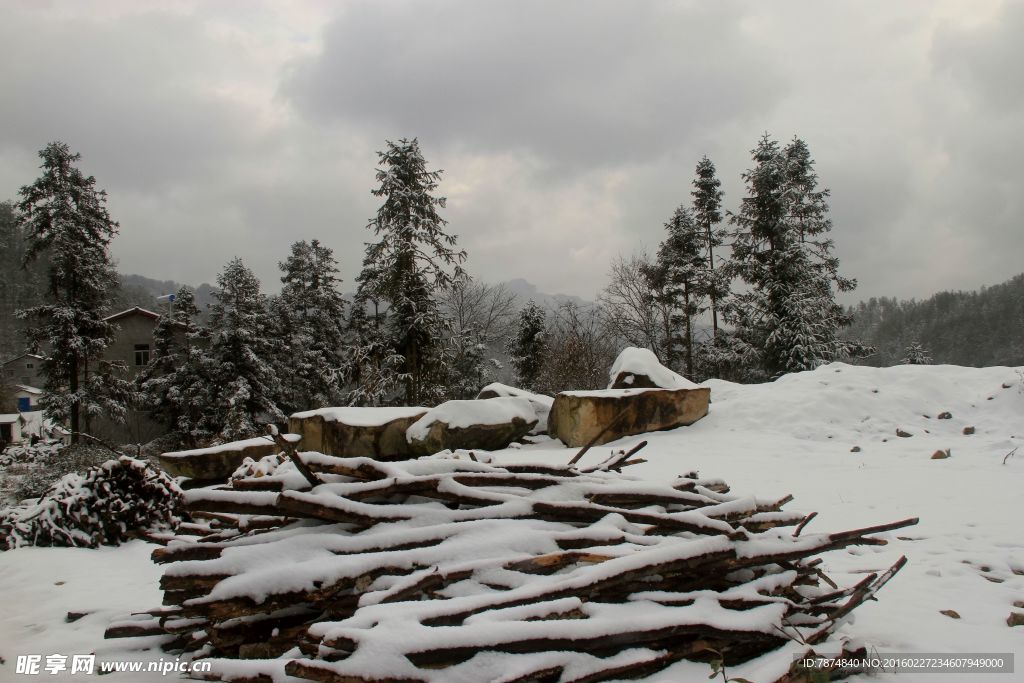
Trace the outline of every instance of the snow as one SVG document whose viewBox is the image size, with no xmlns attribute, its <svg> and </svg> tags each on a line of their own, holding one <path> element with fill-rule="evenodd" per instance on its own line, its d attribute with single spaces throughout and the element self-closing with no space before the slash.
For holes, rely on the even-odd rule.
<svg viewBox="0 0 1024 683">
<path fill-rule="evenodd" d="M 528 399 L 533 407 L 538 423 L 531 431 L 531 434 L 546 434 L 548 417 L 554 401 L 552 397 L 509 386 L 498 382 L 494 382 L 482 388 L 479 394 L 488 393 L 493 393 L 500 397 L 520 397 Z"/>
<path fill-rule="evenodd" d="M 699 386 L 660 364 L 652 350 L 646 348 L 628 347 L 618 355 L 609 372 L 610 380 L 609 388 L 619 374 L 645 375 L 658 387 L 675 390 L 682 389 L 695 389 Z M 633 378 L 629 377 L 624 381 L 628 384 L 632 384 Z"/>
<path fill-rule="evenodd" d="M 523 397 L 500 397 L 486 400 L 454 400 L 445 402 L 430 410 L 407 429 L 406 435 L 409 440 L 425 440 L 433 424 L 439 422 L 446 424 L 452 428 L 466 428 L 476 425 L 496 425 L 510 423 L 514 418 L 519 418 L 526 422 L 533 422 L 538 419 L 530 400 Z"/>
<path fill-rule="evenodd" d="M 398 419 L 415 417 L 419 417 L 429 410 L 425 407 L 406 407 L 331 407 L 299 412 L 291 415 L 291 419 L 306 419 L 318 416 L 329 422 L 339 422 L 347 425 L 360 427 L 379 426 Z"/>
<path fill-rule="evenodd" d="M 878 593 L 878 601 L 864 604 L 819 652 L 838 652 L 840 637 L 852 638 L 878 653 L 1016 653 L 1020 672 L 1023 630 L 1005 625 L 1014 603 L 1024 596 L 1024 536 L 1021 532 L 1020 493 L 1024 486 L 1024 382 L 1016 369 L 1004 367 L 909 366 L 881 369 L 832 364 L 765 384 L 745 386 L 709 380 L 716 409 L 690 427 L 625 439 L 591 449 L 579 464 L 581 468 L 602 462 L 611 450 L 632 447 L 641 437 L 650 443 L 639 455 L 647 462 L 627 468 L 639 491 L 649 482 L 673 483 L 690 471 L 725 480 L 746 504 L 795 495 L 787 509 L 820 512 L 800 536 L 804 544 L 820 542 L 819 534 L 920 516 L 919 525 L 882 535 L 889 545 L 852 547 L 824 555 L 824 572 L 844 587 L 864 577 L 863 570 L 884 570 L 905 554 L 909 564 Z M 121 547 L 99 549 L 24 548 L 0 554 L 0 585 L 5 586 L 5 609 L 0 618 L 0 678 L 11 671 L 17 654 L 97 651 L 109 659 L 126 641 L 102 641 L 102 631 L 110 620 L 160 604 L 159 575 L 174 565 L 154 566 L 147 557 L 153 546 L 134 542 Z M 404 558 L 414 565 L 450 551 L 468 566 L 501 545 L 528 553 L 543 552 L 538 536 L 505 537 L 510 519 L 480 520 L 458 543 L 410 550 Z M 305 583 L 338 574 L 330 554 L 345 538 L 317 525 L 288 540 L 301 567 L 291 581 Z M 540 656 L 491 653 L 438 673 L 437 680 L 490 681 L 545 663 Z M 736 614 L 716 614 L 699 593 L 651 593 L 635 595 L 630 618 L 656 625 L 663 615 L 661 603 L 693 598 L 694 616 L 733 620 Z M 374 604 L 396 586 L 372 585 L 364 601 L 397 638 L 428 637 L 395 603 Z M 564 464 L 577 452 L 547 440 L 490 454 L 498 464 L 526 462 Z M 438 509 L 436 518 L 390 523 L 360 543 L 400 544 L 424 538 L 421 526 L 470 511 Z M 781 674 L 779 667 L 805 648 L 789 642 L 781 651 L 728 670 L 728 675 L 763 682 Z M 464 629 L 451 631 L 451 642 L 478 640 L 509 626 L 515 606 L 503 613 L 468 620 Z M 354 661 L 376 676 L 410 674 L 409 663 L 387 659 L 388 643 L 381 641 Z M 247 567 L 254 583 L 286 580 L 251 564 L 260 555 L 243 544 L 224 551 L 221 568 Z M 653 682 L 708 680 L 709 666 L 683 661 L 645 680 Z M 856 683 L 933 683 L 934 674 L 882 674 L 849 678 Z M 445 590 L 454 608 L 472 603 L 479 591 L 457 583 Z M 604 572 L 635 560 L 623 545 L 606 549 L 615 558 L 587 570 Z M 558 620 L 516 625 L 524 637 L 558 634 Z M 945 676 L 951 680 L 1001 683 L 1020 679 L 1020 673 Z M 402 464 L 424 474 L 445 472 L 452 460 L 426 459 Z M 630 545 L 643 545 L 642 529 L 611 515 L 602 523 L 633 532 Z M 345 623 L 317 628 L 366 637 L 370 624 Z M 775 606 L 767 605 L 742 626 L 753 628 L 770 621 Z M 570 597 L 526 609 L 558 611 L 574 607 Z M 618 654 L 622 661 L 642 661 L 652 653 L 639 648 Z M 718 499 L 704 480 L 686 495 Z M 693 551 L 687 542 L 662 550 L 666 559 Z M 545 587 L 576 580 L 570 573 L 541 578 Z M 65 611 L 99 611 L 71 624 L 64 622 Z M 219 670 L 244 671 L 252 663 L 220 661 Z M 747 552 L 758 552 L 773 543 L 768 535 L 748 545 Z M 509 589 L 513 596 L 541 589 L 528 583 Z M 167 680 L 158 674 L 130 674 L 135 681 Z M 931 460 L 933 451 L 950 448 L 950 459 Z M 547 654 L 551 666 L 567 661 L 560 652 Z M 594 618 L 602 618 L 603 605 L 585 605 Z M 961 615 L 959 621 L 938 613 L 951 608 Z M 786 578 L 780 574 L 759 579 L 768 583 Z M 391 465 L 364 460 L 389 473 Z M 910 438 L 896 437 L 897 428 L 913 434 Z M 235 585 L 232 594 L 256 589 Z M 582 673 L 587 658 L 573 660 Z M 963 435 L 964 426 L 975 426 L 975 434 Z M 155 657 L 135 652 L 125 658 Z"/>
<path fill-rule="evenodd" d="M 242 451 L 250 447 L 272 445 L 274 440 L 268 436 L 261 436 L 248 439 L 230 442 L 204 448 L 162 453 L 161 458 L 185 458 L 197 456 L 221 453 L 229 451 Z M 284 438 L 291 443 L 298 443 L 301 439 L 301 435 L 291 434 L 283 434 Z"/>
</svg>

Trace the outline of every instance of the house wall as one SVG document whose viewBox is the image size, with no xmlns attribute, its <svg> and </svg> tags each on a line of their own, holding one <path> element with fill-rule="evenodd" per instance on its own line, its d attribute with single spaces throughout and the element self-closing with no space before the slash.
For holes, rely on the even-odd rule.
<svg viewBox="0 0 1024 683">
<path fill-rule="evenodd" d="M 39 388 L 44 380 L 41 371 L 42 360 L 28 356 L 23 356 L 4 363 L 1 370 L 0 383 L 7 384 L 22 384 Z"/>
<path fill-rule="evenodd" d="M 136 345 L 145 345 L 149 350 L 149 357 L 152 361 L 153 339 L 153 333 L 157 321 L 140 314 L 134 314 L 114 321 L 119 328 L 114 335 L 114 340 L 104 353 L 104 360 L 123 363 L 128 371 L 128 377 L 133 378 L 142 370 L 145 364 L 137 364 L 136 353 Z"/>
</svg>

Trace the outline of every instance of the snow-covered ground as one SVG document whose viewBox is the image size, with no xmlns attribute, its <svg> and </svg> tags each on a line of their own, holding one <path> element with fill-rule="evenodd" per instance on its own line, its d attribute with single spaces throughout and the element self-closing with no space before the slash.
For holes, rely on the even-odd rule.
<svg viewBox="0 0 1024 683">
<path fill-rule="evenodd" d="M 741 386 L 713 380 L 711 414 L 692 426 L 643 436 L 650 444 L 639 454 L 649 462 L 624 470 L 630 475 L 665 481 L 696 468 L 702 476 L 724 478 L 735 492 L 767 497 L 796 496 L 786 509 L 820 512 L 810 530 L 836 531 L 920 516 L 920 525 L 889 534 L 888 547 L 856 547 L 825 555 L 827 573 L 843 585 L 855 582 L 864 570 L 885 570 L 902 554 L 910 562 L 879 594 L 879 600 L 860 607 L 839 633 L 856 638 L 878 653 L 1016 653 L 1016 675 L 883 674 L 853 681 L 1024 681 L 1024 626 L 1008 627 L 1006 620 L 1024 594 L 1024 369 L 911 366 L 877 369 L 835 364 L 763 385 Z M 110 618 L 160 605 L 159 568 L 148 561 L 151 547 L 138 541 L 115 550 L 25 549 L 0 553 L 0 584 L 4 603 L 0 616 L 0 681 L 81 680 L 83 676 L 59 675 L 19 676 L 14 673 L 16 655 L 97 652 L 108 659 L 132 657 L 101 638 Z M 494 454 L 499 462 L 522 460 L 566 463 L 574 452 L 551 440 Z M 655 681 L 707 680 L 708 667 L 685 663 L 649 679 Z M 581 465 L 604 459 L 610 450 L 635 444 L 640 436 L 592 449 Z M 159 674 L 116 674 L 107 680 L 167 680 Z M 67 611 L 91 613 L 72 624 L 65 621 Z M 730 668 L 729 676 L 753 675 L 751 669 Z M 931 459 L 934 452 L 949 449 L 951 458 Z M 940 613 L 954 609 L 959 620 Z"/>
</svg>

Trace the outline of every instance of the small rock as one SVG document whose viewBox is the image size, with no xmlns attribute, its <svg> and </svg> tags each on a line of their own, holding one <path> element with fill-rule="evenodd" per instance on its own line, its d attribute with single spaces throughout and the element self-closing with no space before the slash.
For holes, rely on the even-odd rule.
<svg viewBox="0 0 1024 683">
<path fill-rule="evenodd" d="M 1012 388 L 1013 384 L 1012 384 L 1008 382 L 1003 382 L 1001 386 L 1003 389 L 1007 389 Z"/>
<path fill-rule="evenodd" d="M 945 459 L 950 457 L 950 449 L 944 450 L 937 450 L 932 454 L 931 459 Z"/>
<path fill-rule="evenodd" d="M 53 584 L 56 586 L 60 586 L 65 585 L 65 581 L 58 581 Z"/>
<path fill-rule="evenodd" d="M 1020 626 L 1024 626 L 1024 613 L 1016 612 L 1011 612 L 1007 619 L 1007 625 L 1011 627 Z"/>
<path fill-rule="evenodd" d="M 945 411 L 938 414 L 937 418 L 940 419 L 952 419 L 952 415 L 949 411 Z"/>
<path fill-rule="evenodd" d="M 89 612 L 75 612 L 69 611 L 66 615 L 66 623 L 72 623 L 90 614 Z"/>
<path fill-rule="evenodd" d="M 954 619 L 959 619 L 962 617 L 954 610 L 951 609 L 947 610 L 941 610 L 939 613 Z"/>
<path fill-rule="evenodd" d="M 1013 603 L 1014 607 L 1020 608 L 1024 609 L 1024 600 L 1018 600 Z"/>
<path fill-rule="evenodd" d="M 975 427 L 973 426 L 965 426 L 962 431 L 963 435 L 973 435 L 975 432 Z"/>
<path fill-rule="evenodd" d="M 994 399 L 994 397 L 992 396 L 990 396 L 985 399 L 990 401 Z"/>
<path fill-rule="evenodd" d="M 853 453 L 861 452 L 862 449 L 858 446 L 853 446 L 850 450 L 850 452 L 855 452 Z"/>
<path fill-rule="evenodd" d="M 896 433 L 897 436 L 901 438 L 909 438 L 913 436 L 912 434 L 903 430 L 899 428 L 897 428 Z"/>
</svg>

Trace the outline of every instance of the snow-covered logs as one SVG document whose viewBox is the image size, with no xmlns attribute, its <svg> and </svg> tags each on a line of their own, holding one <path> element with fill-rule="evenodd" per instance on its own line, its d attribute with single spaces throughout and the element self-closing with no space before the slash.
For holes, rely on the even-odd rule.
<svg viewBox="0 0 1024 683">
<path fill-rule="evenodd" d="M 185 504 L 195 518 L 208 520 L 207 528 L 184 533 L 154 553 L 154 561 L 168 565 L 162 579 L 165 605 L 131 621 L 112 625 L 108 636 L 160 634 L 167 649 L 212 658 L 212 678 L 220 680 L 269 680 L 286 674 L 314 681 L 572 680 L 593 681 L 650 674 L 680 659 L 743 661 L 775 650 L 788 639 L 802 639 L 809 647 L 823 640 L 852 609 L 869 598 L 903 565 L 903 559 L 886 572 L 866 574 L 855 586 L 838 587 L 823 573 L 819 553 L 858 544 L 885 544 L 875 534 L 914 524 L 914 519 L 839 533 L 807 534 L 805 515 L 781 510 L 790 498 L 769 500 L 731 495 L 722 481 L 683 477 L 662 485 L 625 477 L 617 471 L 630 463 L 637 448 L 615 453 L 602 464 L 587 468 L 524 464 L 500 466 L 470 459 L 431 457 L 394 463 L 294 452 L 317 486 L 282 456 L 268 456 L 257 477 L 236 479 L 228 486 L 187 491 Z"/>
</svg>

